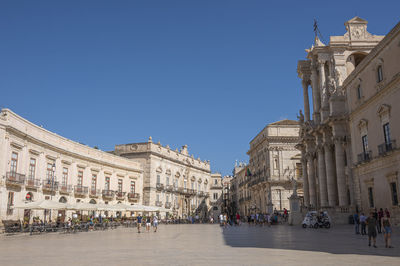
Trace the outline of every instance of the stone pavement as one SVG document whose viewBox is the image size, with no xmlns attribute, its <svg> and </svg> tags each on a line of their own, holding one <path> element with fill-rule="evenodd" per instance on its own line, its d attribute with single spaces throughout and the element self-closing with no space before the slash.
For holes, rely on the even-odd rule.
<svg viewBox="0 0 400 266">
<path fill-rule="evenodd" d="M 378 249 L 367 246 L 367 240 L 366 236 L 354 235 L 352 226 L 338 226 L 331 229 L 303 229 L 297 226 L 293 227 L 284 225 L 268 227 L 263 227 L 243 225 L 239 227 L 228 227 L 224 230 L 217 225 L 161 225 L 157 233 L 144 233 L 138 234 L 134 228 L 121 228 L 114 230 L 72 234 L 61 234 L 55 233 L 31 236 L 27 235 L 0 236 L 0 265 L 142 265 L 311 265 L 400 265 L 400 239 L 399 228 L 395 228 L 394 241 L 395 249 L 387 249 L 383 247 L 383 235 L 378 235 Z"/>
</svg>

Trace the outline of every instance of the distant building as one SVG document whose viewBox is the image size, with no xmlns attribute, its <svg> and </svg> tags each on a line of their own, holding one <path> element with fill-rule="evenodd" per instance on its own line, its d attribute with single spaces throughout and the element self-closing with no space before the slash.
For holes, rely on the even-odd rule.
<svg viewBox="0 0 400 266">
<path fill-rule="evenodd" d="M 171 210 L 170 215 L 184 218 L 190 215 L 198 215 L 202 218 L 208 217 L 210 189 L 211 174 L 209 161 L 203 161 L 194 157 L 189 155 L 187 145 L 182 146 L 180 150 L 172 150 L 168 145 L 163 146 L 159 143 L 153 143 L 151 136 L 147 142 L 116 145 L 114 152 L 115 154 L 129 159 L 140 164 L 144 170 L 143 175 L 143 203 L 147 205 L 164 207 Z"/>
<path fill-rule="evenodd" d="M 221 174 L 217 173 L 213 173 L 215 174 L 211 174 L 210 191 L 210 196 L 209 201 L 210 203 L 209 216 L 213 217 L 214 221 L 218 221 L 218 216 L 222 213 L 223 203 L 223 191 L 222 178 Z"/>
<path fill-rule="evenodd" d="M 271 212 L 276 209 L 277 210 L 290 209 L 288 198 L 292 195 L 292 179 L 297 180 L 299 189 L 298 194 L 302 197 L 302 187 L 301 162 L 300 164 L 301 157 L 300 153 L 295 147 L 299 140 L 299 133 L 300 127 L 298 121 L 290 120 L 283 120 L 267 125 L 250 143 L 250 148 L 247 154 L 250 156 L 249 163 L 244 174 L 248 176 L 246 181 L 245 190 L 251 190 L 250 212 Z"/>
</svg>

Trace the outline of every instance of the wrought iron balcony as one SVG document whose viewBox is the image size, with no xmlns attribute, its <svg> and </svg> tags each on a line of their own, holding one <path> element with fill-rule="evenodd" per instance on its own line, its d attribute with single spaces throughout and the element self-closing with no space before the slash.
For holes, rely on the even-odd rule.
<svg viewBox="0 0 400 266">
<path fill-rule="evenodd" d="M 156 189 L 159 190 L 164 190 L 164 184 L 158 183 L 156 185 Z"/>
<path fill-rule="evenodd" d="M 175 189 L 174 188 L 173 185 L 167 185 L 165 188 L 166 191 L 171 192 Z"/>
<path fill-rule="evenodd" d="M 77 185 L 75 186 L 74 187 L 74 192 L 76 195 L 85 196 L 88 194 L 88 188 L 87 186 L 83 186 Z"/>
<path fill-rule="evenodd" d="M 204 195 L 207 199 L 210 195 L 210 193 L 208 192 L 204 192 Z"/>
<path fill-rule="evenodd" d="M 7 185 L 11 185 L 22 186 L 24 183 L 25 179 L 25 175 L 14 172 L 7 172 L 6 175 L 6 183 Z"/>
<path fill-rule="evenodd" d="M 196 193 L 197 192 L 193 189 L 188 189 L 187 193 L 190 195 L 195 195 Z"/>
<path fill-rule="evenodd" d="M 101 190 L 99 189 L 91 188 L 89 194 L 90 197 L 96 197 L 96 198 L 100 196 L 101 194 Z"/>
<path fill-rule="evenodd" d="M 121 200 L 125 199 L 126 192 L 118 192 L 120 191 L 116 192 L 116 195 L 117 199 Z"/>
<path fill-rule="evenodd" d="M 172 203 L 170 202 L 166 202 L 165 204 L 165 208 L 170 209 L 172 205 Z"/>
<path fill-rule="evenodd" d="M 102 196 L 105 198 L 112 199 L 114 197 L 115 193 L 114 191 L 110 190 L 102 190 Z"/>
<path fill-rule="evenodd" d="M 163 205 L 161 201 L 156 201 L 155 204 L 157 207 L 162 207 L 162 205 Z"/>
<path fill-rule="evenodd" d="M 40 180 L 38 179 L 26 179 L 25 182 L 25 186 L 26 188 L 37 189 L 39 186 L 40 188 Z"/>
<path fill-rule="evenodd" d="M 72 192 L 72 185 L 62 185 L 60 186 L 59 187 L 59 192 L 63 194 L 68 194 Z"/>
<path fill-rule="evenodd" d="M 362 163 L 370 161 L 372 158 L 372 151 L 368 151 L 366 152 L 365 152 L 358 154 L 358 162 L 359 164 Z"/>
<path fill-rule="evenodd" d="M 42 186 L 42 191 L 44 192 L 53 193 L 58 190 L 58 182 L 54 180 L 48 179 L 44 180 L 43 179 Z"/>
<path fill-rule="evenodd" d="M 128 200 L 132 201 L 140 199 L 140 194 L 138 193 L 129 193 L 127 194 Z"/>
<path fill-rule="evenodd" d="M 391 142 L 390 143 L 386 143 L 386 142 L 382 144 L 378 145 L 379 156 L 380 155 L 385 155 L 389 152 L 395 149 L 396 149 L 396 140 L 391 140 Z"/>
</svg>

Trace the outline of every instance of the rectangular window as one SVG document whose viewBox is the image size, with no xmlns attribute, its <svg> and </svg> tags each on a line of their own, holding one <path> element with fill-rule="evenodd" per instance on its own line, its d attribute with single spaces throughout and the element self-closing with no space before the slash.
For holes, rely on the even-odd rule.
<svg viewBox="0 0 400 266">
<path fill-rule="evenodd" d="M 63 169 L 62 178 L 62 186 L 67 186 L 68 182 L 68 168 L 64 167 Z"/>
<path fill-rule="evenodd" d="M 170 196 L 166 195 L 166 202 L 169 202 L 169 197 Z"/>
<path fill-rule="evenodd" d="M 368 192 L 369 202 L 370 208 L 373 208 L 374 206 L 374 201 L 373 192 L 373 188 L 371 187 L 368 188 Z"/>
<path fill-rule="evenodd" d="M 362 89 L 360 84 L 357 88 L 357 98 L 360 99 L 361 99 L 362 95 Z"/>
<path fill-rule="evenodd" d="M 159 202 L 160 200 L 160 195 L 158 193 L 156 196 L 156 201 Z"/>
<path fill-rule="evenodd" d="M 170 185 L 169 184 L 169 176 L 166 176 L 166 186 Z"/>
<path fill-rule="evenodd" d="M 383 75 L 382 66 L 378 66 L 377 73 L 377 79 L 378 83 L 382 81 L 383 79 Z"/>
<path fill-rule="evenodd" d="M 214 181 L 214 185 L 218 185 L 218 180 L 216 178 Z"/>
<path fill-rule="evenodd" d="M 135 181 L 131 181 L 130 188 L 130 193 L 135 193 Z"/>
<path fill-rule="evenodd" d="M 92 174 L 91 186 L 91 190 L 94 191 L 96 190 L 97 182 L 97 176 L 96 174 Z"/>
<path fill-rule="evenodd" d="M 397 206 L 399 202 L 398 201 L 397 185 L 396 182 L 394 182 L 390 183 L 390 184 L 392 195 L 392 204 L 395 206 Z"/>
<path fill-rule="evenodd" d="M 12 215 L 13 213 L 13 208 L 12 208 L 14 201 L 14 192 L 9 192 L 8 195 L 7 210 L 7 215 Z"/>
<path fill-rule="evenodd" d="M 105 189 L 106 191 L 110 190 L 110 177 L 105 177 Z"/>
<path fill-rule="evenodd" d="M 54 163 L 49 162 L 47 163 L 47 167 L 46 176 L 47 180 L 52 180 L 53 176 L 54 178 L 54 174 L 53 167 Z"/>
<path fill-rule="evenodd" d="M 200 187 L 200 183 L 198 183 L 197 190 L 200 191 L 201 190 Z"/>
<path fill-rule="evenodd" d="M 77 184 L 78 186 L 82 186 L 83 184 L 83 172 L 84 171 L 80 170 L 78 172 L 77 180 Z"/>
<path fill-rule="evenodd" d="M 194 182 L 191 182 L 191 189 L 195 190 L 194 189 Z"/>
<path fill-rule="evenodd" d="M 186 190 L 187 186 L 187 182 L 188 181 L 184 180 L 184 187 Z"/>
<path fill-rule="evenodd" d="M 15 175 L 17 172 L 18 157 L 18 153 L 14 152 L 13 151 L 11 157 L 11 161 L 10 168 L 11 176 L 14 176 L 15 178 Z"/>
<path fill-rule="evenodd" d="M 213 195 L 213 199 L 216 200 L 218 199 L 218 193 L 214 193 Z"/>
<path fill-rule="evenodd" d="M 157 175 L 157 184 L 160 184 L 160 175 Z"/>
<path fill-rule="evenodd" d="M 123 189 L 123 181 L 124 180 L 120 179 L 118 181 L 118 192 L 120 192 L 121 193 Z"/>
<path fill-rule="evenodd" d="M 390 131 L 389 123 L 387 123 L 383 125 L 383 129 L 384 133 L 385 144 L 387 145 L 391 144 Z"/>
<path fill-rule="evenodd" d="M 368 140 L 367 135 L 363 135 L 365 136 L 362 136 L 362 142 L 363 152 L 365 155 L 368 151 Z"/>
<path fill-rule="evenodd" d="M 31 158 L 30 160 L 29 171 L 29 179 L 31 179 L 31 180 L 35 178 L 36 164 L 36 160 L 35 158 Z"/>
</svg>

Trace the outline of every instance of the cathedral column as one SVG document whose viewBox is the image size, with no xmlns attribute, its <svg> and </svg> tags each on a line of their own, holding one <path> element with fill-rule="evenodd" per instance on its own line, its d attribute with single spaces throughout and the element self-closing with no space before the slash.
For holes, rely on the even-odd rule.
<svg viewBox="0 0 400 266">
<path fill-rule="evenodd" d="M 322 107 L 324 107 L 328 105 L 328 98 L 326 92 L 326 86 L 325 67 L 325 60 L 318 60 L 319 74 L 319 78 L 320 84 L 319 82 L 320 90 L 320 94 L 322 91 L 323 95 L 322 102 Z M 321 102 L 320 103 L 321 105 Z"/>
<path fill-rule="evenodd" d="M 319 185 L 320 205 L 321 207 L 325 207 L 328 206 L 327 184 L 324 154 L 323 146 L 319 145 L 317 150 L 318 162 L 318 169 Z"/>
<path fill-rule="evenodd" d="M 310 203 L 309 192 L 308 172 L 307 167 L 307 160 L 304 155 L 303 157 L 301 163 L 302 161 L 302 169 L 303 183 L 304 201 L 304 205 L 307 207 L 309 207 Z"/>
<path fill-rule="evenodd" d="M 315 176 L 314 159 L 312 155 L 310 153 L 307 158 L 307 160 L 308 166 L 307 164 L 308 172 L 308 177 L 309 189 L 310 205 L 311 207 L 315 207 L 317 206 L 316 187 Z"/>
<path fill-rule="evenodd" d="M 324 146 L 325 159 L 326 167 L 327 187 L 328 197 L 329 206 L 332 207 L 336 206 L 337 202 L 337 188 L 336 184 L 335 167 L 333 157 L 333 153 L 331 143 L 325 141 Z"/>
<path fill-rule="evenodd" d="M 336 164 L 337 184 L 338 190 L 339 206 L 346 206 L 348 205 L 347 196 L 346 181 L 345 170 L 345 157 L 344 150 L 343 146 L 344 142 L 341 138 L 335 138 L 335 154 Z"/>
<path fill-rule="evenodd" d="M 314 61 L 311 65 L 311 82 L 313 98 L 313 118 L 318 125 L 320 121 L 319 117 L 319 113 L 321 105 L 321 100 L 318 82 L 318 76 L 316 68 Z"/>
<path fill-rule="evenodd" d="M 304 109 L 305 121 L 309 121 L 310 119 L 310 108 L 309 103 L 308 86 L 309 82 L 308 80 L 304 80 L 302 81 L 303 91 L 304 105 Z"/>
</svg>

